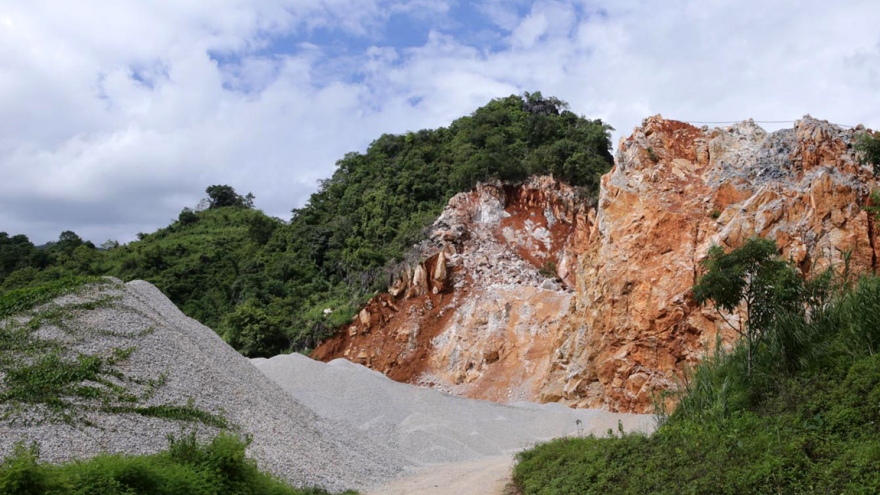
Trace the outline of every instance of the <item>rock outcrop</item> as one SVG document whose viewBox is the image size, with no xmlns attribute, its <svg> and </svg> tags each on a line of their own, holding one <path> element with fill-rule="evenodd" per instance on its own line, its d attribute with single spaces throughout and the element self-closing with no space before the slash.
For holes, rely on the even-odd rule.
<svg viewBox="0 0 880 495">
<path fill-rule="evenodd" d="M 533 399 L 541 393 L 540 379 L 550 372 L 549 352 L 569 310 L 576 282 L 575 269 L 579 252 L 587 245 L 596 218 L 578 191 L 545 176 L 519 185 L 483 184 L 470 193 L 456 195 L 433 227 L 430 239 L 417 248 L 428 257 L 421 264 L 403 270 L 390 285 L 389 292 L 375 297 L 337 336 L 321 344 L 311 355 L 321 361 L 342 357 L 378 370 L 396 380 L 431 385 L 463 395 L 502 402 Z"/>
<path fill-rule="evenodd" d="M 619 145 L 614 168 L 603 177 L 597 209 L 572 189 L 544 177 L 519 186 L 486 185 L 455 197 L 436 224 L 430 243 L 433 254 L 394 284 L 390 293 L 375 297 L 365 309 L 371 317 L 354 321 L 343 333 L 320 346 L 314 355 L 322 360 L 343 356 L 380 370 L 397 380 L 432 384 L 467 396 L 502 401 L 527 399 L 628 412 L 651 411 L 654 393 L 674 386 L 682 371 L 712 351 L 718 338 L 728 346 L 736 337 L 713 309 L 697 307 L 690 291 L 702 271 L 700 263 L 713 243 L 732 249 L 754 235 L 776 239 L 781 255 L 794 261 L 806 276 L 843 264 L 847 256 L 853 273 L 876 271 L 875 222 L 863 208 L 876 181 L 869 167 L 859 165 L 852 145 L 861 128 L 846 130 L 806 116 L 792 128 L 769 134 L 749 120 L 726 128 L 698 128 L 658 116 L 649 118 Z"/>
</svg>

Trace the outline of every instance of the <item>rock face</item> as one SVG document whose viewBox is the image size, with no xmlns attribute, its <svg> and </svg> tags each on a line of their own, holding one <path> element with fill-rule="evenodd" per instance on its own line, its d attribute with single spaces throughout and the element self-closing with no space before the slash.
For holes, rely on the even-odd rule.
<svg viewBox="0 0 880 495">
<path fill-rule="evenodd" d="M 462 395 L 503 402 L 535 399 L 541 392 L 541 379 L 550 373 L 549 355 L 571 305 L 578 255 L 588 242 L 596 218 L 575 189 L 543 176 L 519 185 L 483 184 L 470 193 L 456 195 L 434 225 L 430 239 L 418 248 L 428 257 L 420 264 L 403 270 L 387 292 L 374 298 L 337 336 L 319 345 L 311 357 L 328 361 L 341 356 L 378 370 L 399 381 L 427 384 Z"/>
<path fill-rule="evenodd" d="M 875 225 L 863 207 L 876 183 L 870 168 L 858 164 L 852 145 L 860 128 L 846 130 L 807 116 L 792 128 L 768 134 L 750 120 L 727 128 L 698 128 L 658 116 L 649 118 L 619 145 L 614 168 L 603 177 L 598 205 L 595 211 L 573 190 L 548 178 L 535 179 L 519 187 L 491 185 L 455 197 L 436 224 L 430 243 L 436 253 L 367 305 L 370 325 L 351 324 L 343 333 L 319 347 L 315 354 L 320 360 L 344 356 L 380 370 L 396 380 L 429 383 L 467 396 L 499 401 L 526 399 L 629 412 L 649 412 L 653 406 L 653 393 L 673 386 L 683 370 L 713 350 L 717 338 L 729 346 L 736 337 L 713 309 L 696 307 L 690 290 L 701 273 L 700 263 L 713 243 L 733 249 L 754 235 L 776 239 L 781 255 L 794 261 L 807 276 L 830 267 L 842 267 L 846 256 L 854 273 L 876 270 Z M 446 280 L 438 280 L 438 259 L 445 266 Z"/>
</svg>

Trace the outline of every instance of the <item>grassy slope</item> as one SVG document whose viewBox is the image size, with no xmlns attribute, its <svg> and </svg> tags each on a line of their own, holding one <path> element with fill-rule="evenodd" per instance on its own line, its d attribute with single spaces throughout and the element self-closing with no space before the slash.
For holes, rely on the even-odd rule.
<svg viewBox="0 0 880 495">
<path fill-rule="evenodd" d="M 695 370 L 682 403 L 653 436 L 619 435 L 612 438 L 559 439 L 520 454 L 513 478 L 523 494 L 715 494 L 880 493 L 880 354 L 880 278 L 868 278 L 812 317 L 810 321 L 784 321 L 780 334 L 801 336 L 799 341 L 782 350 L 783 338 L 773 338 L 759 350 L 752 380 L 747 379 L 745 352 L 741 348 L 728 355 L 719 354 Z M 781 363 L 804 363 L 788 371 Z"/>
</svg>

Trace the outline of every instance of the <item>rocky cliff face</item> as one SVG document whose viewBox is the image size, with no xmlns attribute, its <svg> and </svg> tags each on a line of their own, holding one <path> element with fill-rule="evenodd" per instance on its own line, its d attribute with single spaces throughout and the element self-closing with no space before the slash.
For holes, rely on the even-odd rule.
<svg viewBox="0 0 880 495">
<path fill-rule="evenodd" d="M 430 237 L 418 250 L 428 256 L 424 262 L 404 270 L 386 294 L 375 296 L 343 331 L 317 348 L 311 356 L 323 360 L 344 357 L 378 370 L 399 381 L 427 384 L 458 394 L 502 402 L 533 399 L 541 394 L 542 381 L 550 372 L 552 346 L 571 307 L 579 254 L 588 244 L 596 216 L 576 190 L 543 176 L 517 186 L 497 184 L 480 185 L 472 192 L 455 196 L 433 227 Z"/>
<path fill-rule="evenodd" d="M 596 210 L 574 191 L 545 177 L 519 186 L 485 185 L 451 200 L 427 244 L 431 257 L 402 276 L 389 293 L 374 298 L 349 327 L 315 351 L 319 360 L 344 356 L 382 371 L 397 380 L 432 384 L 463 395 L 498 401 L 531 400 L 631 412 L 651 411 L 653 392 L 672 387 L 683 369 L 712 351 L 717 338 L 730 345 L 735 337 L 713 310 L 695 306 L 690 290 L 700 274 L 700 263 L 713 243 L 734 248 L 753 235 L 775 238 L 783 256 L 791 258 L 806 275 L 842 264 L 847 252 L 854 272 L 874 271 L 877 263 L 873 220 L 862 209 L 875 182 L 870 168 L 859 166 L 852 148 L 855 133 L 805 116 L 793 128 L 769 134 L 750 121 L 726 128 L 702 129 L 656 116 L 648 119 L 619 145 L 614 169 L 604 176 Z"/>
</svg>

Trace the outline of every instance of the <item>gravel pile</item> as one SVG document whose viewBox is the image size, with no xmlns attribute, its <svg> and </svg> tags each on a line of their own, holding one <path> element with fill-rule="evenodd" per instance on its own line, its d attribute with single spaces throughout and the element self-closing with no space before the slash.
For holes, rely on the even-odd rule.
<svg viewBox="0 0 880 495">
<path fill-rule="evenodd" d="M 297 354 L 250 361 L 238 354 L 210 329 L 185 316 L 157 288 L 141 280 L 128 283 L 114 282 L 64 297 L 47 307 L 65 307 L 63 319 L 49 319 L 34 333 L 42 339 L 62 342 L 68 359 L 80 355 L 109 355 L 116 349 L 134 349 L 130 355 L 113 366 L 122 378 L 116 382 L 141 399 L 135 406 L 185 406 L 225 417 L 237 432 L 253 437 L 249 452 L 263 468 L 299 486 L 322 486 L 332 491 L 375 488 L 428 464 L 470 460 L 511 452 L 552 437 L 604 432 L 609 428 L 616 429 L 619 418 L 627 431 L 650 428 L 651 418 L 530 404 L 504 405 L 454 397 L 436 391 L 393 382 L 382 374 L 340 359 L 326 365 Z M 0 406 L 0 459 L 11 452 L 16 441 L 38 442 L 42 460 L 56 462 L 108 453 L 147 454 L 166 449 L 168 435 L 181 435 L 193 430 L 208 439 L 220 430 L 201 423 L 125 413 L 101 412 L 98 404 L 83 403 L 75 422 L 45 421 L 45 410 L 35 407 L 15 410 L 8 404 Z"/>
<path fill-rule="evenodd" d="M 286 393 L 218 337 L 212 330 L 185 316 L 154 286 L 140 280 L 124 284 L 118 282 L 79 296 L 66 296 L 55 302 L 62 306 L 110 298 L 110 302 L 95 309 L 77 311 L 66 319 L 63 330 L 48 325 L 37 332 L 47 338 L 62 339 L 75 357 L 77 353 L 91 354 L 117 348 L 136 348 L 130 357 L 116 367 L 129 378 L 144 380 L 165 376 L 166 380 L 143 405 L 192 405 L 201 410 L 223 415 L 243 433 L 252 435 L 253 442 L 248 452 L 257 459 L 260 466 L 297 485 L 319 485 L 335 491 L 373 486 L 399 475 L 406 463 L 396 452 L 344 423 L 321 417 Z M 25 424 L 20 421 L 0 420 L 0 457 L 8 454 L 17 440 L 36 441 L 40 446 L 42 459 L 53 462 L 93 456 L 102 452 L 138 454 L 152 453 L 167 448 L 167 434 L 179 435 L 195 427 L 204 438 L 218 431 L 202 424 L 144 416 L 132 413 L 116 414 L 90 411 L 84 413 L 90 425 L 83 421 L 67 424 L 52 422 Z M 39 409 L 29 413 L 32 418 L 39 418 Z"/>
<path fill-rule="evenodd" d="M 506 405 L 452 396 L 433 390 L 395 382 L 380 373 L 339 358 L 326 364 L 296 354 L 252 361 L 259 369 L 297 400 L 325 418 L 346 422 L 375 440 L 399 452 L 416 467 L 437 463 L 465 461 L 514 452 L 551 438 L 567 435 L 589 434 L 604 435 L 610 427 L 616 432 L 619 419 L 626 431 L 649 431 L 654 424 L 651 416 L 611 413 L 595 410 L 575 410 L 556 404 L 521 403 Z"/>
</svg>

